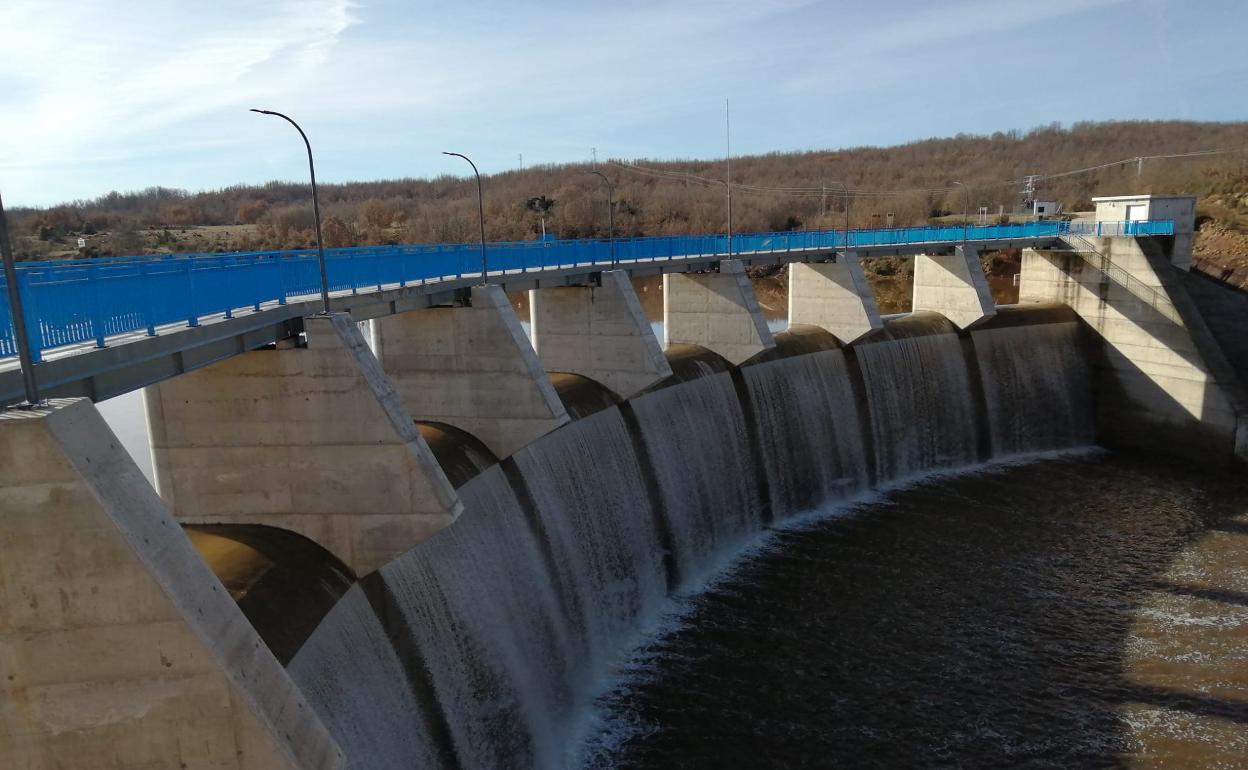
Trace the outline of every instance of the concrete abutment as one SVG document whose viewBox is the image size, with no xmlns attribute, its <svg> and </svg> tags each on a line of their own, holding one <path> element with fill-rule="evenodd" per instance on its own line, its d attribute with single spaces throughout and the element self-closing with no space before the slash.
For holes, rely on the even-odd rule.
<svg viewBox="0 0 1248 770">
<path fill-rule="evenodd" d="M 601 273 L 601 286 L 574 286 L 534 289 L 529 292 L 533 346 L 545 371 L 579 374 L 599 382 L 622 397 L 629 397 L 671 374 L 671 369 L 649 322 L 646 318 L 627 271 L 615 270 Z"/>
<path fill-rule="evenodd" d="M 834 262 L 794 263 L 789 264 L 788 321 L 790 325 L 810 325 L 822 328 L 848 344 L 874 330 L 883 328 L 877 305 L 856 253 L 839 253 Z"/>
<path fill-rule="evenodd" d="M 943 315 L 960 328 L 964 329 L 981 320 L 996 315 L 995 305 L 979 257 L 978 249 L 970 245 L 958 245 L 951 254 L 939 255 L 920 254 L 915 256 L 913 296 L 913 311 L 934 311 Z"/>
<path fill-rule="evenodd" d="M 185 768 L 189 770 L 334 770 L 343 766 L 343 755 L 297 687 L 258 636 L 89 400 L 50 401 L 46 407 L 0 413 L 0 554 L 0 726 L 0 766 L 7 768 Z"/>
<path fill-rule="evenodd" d="M 505 457 L 570 420 L 503 290 L 497 284 L 473 287 L 470 306 L 430 308 L 376 319 L 372 322 L 374 348 L 386 374 L 392 380 L 409 412 L 418 420 L 441 422 L 466 431 L 485 443 L 498 457 Z"/>
<path fill-rule="evenodd" d="M 146 396 L 157 489 L 181 522 L 197 524 L 261 524 L 296 531 L 320 544 L 363 576 L 454 521 L 462 506 L 395 389 L 368 348 L 355 322 L 346 313 L 305 319 L 307 346 L 252 351 L 146 389 Z"/>
<path fill-rule="evenodd" d="M 663 281 L 664 348 L 677 344 L 692 344 L 708 348 L 736 365 L 763 351 L 775 347 L 775 342 L 762 313 L 742 262 L 736 259 L 720 260 L 718 272 L 686 273 L 664 273 Z"/>
<path fill-rule="evenodd" d="M 1200 307 L 1190 297 L 1170 257 L 1154 238 L 1081 238 L 1071 242 L 1071 251 L 1023 251 L 1020 302 L 1061 302 L 1070 306 L 1099 334 L 1104 346 L 1098 382 L 1098 434 L 1102 444 L 1225 461 L 1233 457 L 1248 461 L 1248 403 L 1242 383 L 1204 321 Z"/>
</svg>

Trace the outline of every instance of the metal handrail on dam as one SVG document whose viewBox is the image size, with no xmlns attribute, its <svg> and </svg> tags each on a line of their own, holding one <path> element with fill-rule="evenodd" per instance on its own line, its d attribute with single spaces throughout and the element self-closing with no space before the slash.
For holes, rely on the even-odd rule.
<svg viewBox="0 0 1248 770">
<path fill-rule="evenodd" d="M 1096 244 L 1083 235 L 1076 233 L 1069 233 L 1062 238 L 1070 247 L 1068 251 L 1078 257 L 1134 296 L 1138 300 L 1147 304 L 1158 313 L 1172 321 L 1181 320 L 1171 300 L 1156 288 L 1138 279 L 1127 270 L 1115 263 L 1098 249 Z"/>
<path fill-rule="evenodd" d="M 102 349 L 110 336 L 135 332 L 155 336 L 157 327 L 178 323 L 194 328 L 208 317 L 230 318 L 237 310 L 255 310 L 318 294 L 319 273 L 314 249 L 226 254 L 190 254 L 21 263 L 17 270 L 34 360 L 39 361 L 44 350 L 91 341 Z M 1119 223 L 1039 221 L 1027 223 L 969 227 L 955 226 L 839 231 L 805 231 L 740 234 L 727 235 L 671 236 L 616 239 L 614 255 L 607 239 L 490 243 L 487 249 L 490 276 L 559 268 L 597 267 L 724 255 L 755 255 L 901 245 L 948 245 L 966 241 L 985 242 L 1057 237 L 1069 234 L 1104 235 L 1172 235 L 1171 221 L 1123 222 Z M 433 244 L 331 249 L 328 253 L 329 291 L 352 294 L 480 276 L 477 244 Z M 0 292 L 0 358 L 17 355 L 7 300 Z"/>
</svg>

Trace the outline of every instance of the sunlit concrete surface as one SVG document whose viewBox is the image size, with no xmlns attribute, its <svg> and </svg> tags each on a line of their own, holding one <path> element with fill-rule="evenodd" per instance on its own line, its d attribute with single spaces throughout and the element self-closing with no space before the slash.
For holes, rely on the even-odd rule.
<svg viewBox="0 0 1248 770">
<path fill-rule="evenodd" d="M 498 285 L 473 287 L 471 306 L 429 308 L 373 320 L 374 347 L 382 366 L 395 385 L 409 412 L 415 419 L 448 423 L 477 437 L 501 458 L 570 420 L 503 291 Z"/>
<path fill-rule="evenodd" d="M 851 343 L 862 336 L 883 326 L 873 294 L 861 267 L 857 253 L 837 253 L 835 262 L 793 263 L 789 267 L 788 302 L 788 325 L 815 325 L 829 332 L 845 343 Z"/>
<path fill-rule="evenodd" d="M 362 576 L 449 524 L 460 511 L 459 500 L 349 315 L 339 314 L 307 318 L 307 346 L 253 351 L 150 387 L 146 392 L 157 487 L 181 522 L 202 524 L 223 523 L 264 524 L 296 531 L 322 545 Z"/>
<path fill-rule="evenodd" d="M 577 286 L 537 289 L 529 292 L 531 337 L 542 365 L 548 372 L 569 372 L 589 377 L 624 397 L 630 396 L 671 374 L 671 370 L 654 333 L 644 314 L 628 274 L 622 271 L 602 272 L 600 286 Z"/>
<path fill-rule="evenodd" d="M 762 351 L 774 347 L 775 342 L 764 318 L 741 260 L 720 261 L 718 272 L 679 274 L 665 274 L 663 288 L 664 314 L 664 348 L 676 344 L 695 344 L 716 352 L 733 363 L 740 363 Z"/>
<path fill-rule="evenodd" d="M 0 671 L 0 768 L 158 767 L 197 770 L 335 769 L 343 765 L 341 753 L 297 688 L 207 566 L 91 404 L 85 400 L 57 400 L 40 409 L 0 412 L 0 493 Z"/>
</svg>

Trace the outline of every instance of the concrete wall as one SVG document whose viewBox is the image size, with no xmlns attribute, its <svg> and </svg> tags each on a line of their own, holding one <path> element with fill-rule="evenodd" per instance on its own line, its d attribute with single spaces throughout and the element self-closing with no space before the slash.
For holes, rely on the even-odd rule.
<svg viewBox="0 0 1248 770">
<path fill-rule="evenodd" d="M 761 351 L 774 347 L 775 343 L 759 307 L 751 285 L 740 260 L 721 260 L 718 272 L 698 273 L 664 273 L 663 279 L 664 323 L 664 348 L 674 344 L 694 344 L 708 348 L 734 363 L 741 363 Z"/>
<path fill-rule="evenodd" d="M 368 348 L 355 322 L 345 313 L 306 319 L 307 347 L 249 352 L 146 389 L 146 399 L 158 490 L 178 518 L 185 523 L 243 523 L 271 525 L 301 533 L 328 549 L 362 576 L 449 524 L 461 510 L 460 502 L 395 391 Z"/>
<path fill-rule="evenodd" d="M 848 344 L 875 329 L 883 328 L 873 294 L 862 270 L 857 253 L 838 253 L 836 262 L 804 263 L 789 264 L 788 320 L 790 325 L 813 325 L 824 329 Z"/>
<path fill-rule="evenodd" d="M 308 704 L 206 565 L 89 400 L 52 401 L 46 409 L 0 412 L 0 642 L 0 767 L 16 770 L 123 768 L 210 770 L 269 770 L 273 768 L 340 768 L 343 764 L 341 753 Z"/>
<path fill-rule="evenodd" d="M 1248 434 L 1243 417 L 1247 412 L 1238 379 L 1159 243 L 1149 239 L 1097 238 L 1073 244 L 1079 249 L 1093 248 L 1087 259 L 1072 253 L 1024 251 L 1019 302 L 1065 302 L 1103 337 L 1104 361 L 1098 384 L 1098 429 L 1104 444 L 1216 458 L 1248 457 Z"/>
<path fill-rule="evenodd" d="M 447 423 L 475 435 L 500 457 L 507 456 L 570 419 L 500 286 L 473 287 L 471 307 L 446 307 L 415 311 L 373 320 L 373 344 L 383 368 L 395 384 L 406 406 L 416 419 Z"/>
<path fill-rule="evenodd" d="M 966 328 L 981 319 L 995 315 L 995 306 L 976 248 L 972 246 L 957 246 L 953 255 L 916 255 L 913 292 L 913 309 L 917 311 L 926 310 L 941 313 L 960 328 Z"/>
<path fill-rule="evenodd" d="M 547 372 L 569 372 L 589 377 L 623 397 L 628 397 L 671 374 L 671 370 L 651 326 L 644 314 L 627 271 L 603 271 L 601 287 L 581 286 L 538 289 L 529 291 L 532 341 L 542 366 Z"/>
</svg>

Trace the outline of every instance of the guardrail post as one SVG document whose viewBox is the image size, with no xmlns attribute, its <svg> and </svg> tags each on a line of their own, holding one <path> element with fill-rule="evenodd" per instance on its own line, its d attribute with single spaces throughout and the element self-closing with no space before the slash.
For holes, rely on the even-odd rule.
<svg viewBox="0 0 1248 770">
<path fill-rule="evenodd" d="M 17 275 L 17 289 L 21 296 L 21 316 L 26 325 L 26 346 L 30 348 L 30 363 L 38 363 L 44 359 L 44 327 L 40 326 L 38 309 L 39 305 L 35 300 L 35 292 L 30 291 L 30 272 L 20 271 Z M 16 332 L 17 322 L 14 320 L 14 347 L 20 347 Z M 9 305 L 9 313 L 16 313 L 16 308 Z"/>
<path fill-rule="evenodd" d="M 280 255 L 273 257 L 272 261 L 275 267 L 277 278 L 277 301 L 280 307 L 287 304 L 285 286 L 284 265 L 281 259 Z"/>
<path fill-rule="evenodd" d="M 187 257 L 187 264 L 186 278 L 187 284 L 188 313 L 187 322 L 188 326 L 193 328 L 199 325 L 194 286 L 194 257 Z"/>
<path fill-rule="evenodd" d="M 262 281 L 259 272 L 262 266 L 261 260 L 258 256 L 249 261 L 248 270 L 253 297 L 253 307 L 255 312 L 260 312 L 263 298 L 262 285 Z"/>
<path fill-rule="evenodd" d="M 87 267 L 88 282 L 91 299 L 91 307 L 92 329 L 94 333 L 97 348 L 106 348 L 106 327 L 100 288 L 101 282 L 98 265 L 91 265 Z"/>
<path fill-rule="evenodd" d="M 143 304 L 143 311 L 145 318 L 146 329 L 148 336 L 156 336 L 155 325 L 155 317 L 152 308 L 152 294 L 149 277 L 150 273 L 148 263 L 144 262 L 140 266 L 141 274 L 140 288 Z"/>
</svg>

